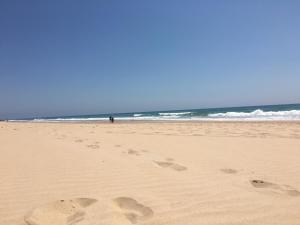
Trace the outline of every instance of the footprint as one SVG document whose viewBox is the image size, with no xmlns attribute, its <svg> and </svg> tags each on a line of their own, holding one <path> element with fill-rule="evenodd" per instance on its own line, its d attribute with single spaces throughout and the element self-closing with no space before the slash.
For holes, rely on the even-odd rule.
<svg viewBox="0 0 300 225">
<path fill-rule="evenodd" d="M 84 219 L 85 213 L 84 207 L 85 208 L 93 204 L 98 201 L 96 199 L 86 198 L 77 198 L 73 199 L 65 200 L 60 200 L 43 205 L 34 209 L 30 212 L 24 217 L 24 221 L 29 225 L 72 225 Z"/>
<path fill-rule="evenodd" d="M 223 172 L 229 174 L 233 174 L 237 173 L 237 170 L 236 170 L 229 168 L 224 168 L 220 170 Z"/>
<path fill-rule="evenodd" d="M 130 149 L 127 151 L 128 154 L 133 155 L 139 156 L 140 155 L 138 151 Z"/>
<path fill-rule="evenodd" d="M 136 201 L 135 199 L 127 197 L 118 197 L 113 200 L 116 205 L 122 210 L 126 218 L 133 224 L 134 224 L 140 221 L 141 220 L 146 220 L 152 217 L 154 213 L 153 214 L 153 210 L 149 207 L 145 206 L 142 204 Z"/>
<path fill-rule="evenodd" d="M 278 193 L 290 195 L 288 196 L 299 196 L 300 194 L 300 192 L 297 190 L 289 186 L 285 185 L 283 186 L 269 182 L 261 180 L 250 180 L 250 183 L 256 188 L 262 188 L 271 189 Z"/>
<path fill-rule="evenodd" d="M 91 144 L 86 146 L 89 148 L 96 149 L 99 149 L 100 146 L 97 144 Z"/>
<path fill-rule="evenodd" d="M 174 161 L 174 159 L 169 157 L 164 160 L 168 161 Z"/>
<path fill-rule="evenodd" d="M 186 167 L 172 162 L 156 161 L 154 161 L 157 165 L 163 168 L 170 168 L 177 171 L 183 171 L 187 169 Z"/>
<path fill-rule="evenodd" d="M 261 180 L 251 180 L 250 182 L 254 187 L 259 188 L 268 188 L 279 189 L 279 185 L 274 184 L 272 183 Z"/>
<path fill-rule="evenodd" d="M 299 196 L 300 194 L 300 192 L 292 187 L 285 185 L 286 188 L 285 189 L 286 194 L 288 194 L 290 196 Z"/>
</svg>

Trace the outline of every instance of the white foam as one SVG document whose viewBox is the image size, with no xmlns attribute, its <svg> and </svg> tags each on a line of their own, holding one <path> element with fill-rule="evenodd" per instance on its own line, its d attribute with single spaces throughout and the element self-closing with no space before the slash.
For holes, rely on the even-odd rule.
<svg viewBox="0 0 300 225">
<path fill-rule="evenodd" d="M 132 116 L 137 117 L 139 117 L 143 115 L 144 114 L 135 114 Z"/>
<path fill-rule="evenodd" d="M 300 110 L 279 111 L 264 111 L 259 109 L 251 112 L 231 112 L 221 113 L 209 114 L 208 116 L 209 118 L 230 119 L 234 119 L 255 120 L 300 120 Z"/>
<path fill-rule="evenodd" d="M 191 112 L 172 112 L 174 113 L 170 112 L 165 112 L 167 113 L 159 113 L 160 116 L 179 116 L 191 114 Z"/>
<path fill-rule="evenodd" d="M 66 122 L 70 121 L 68 122 L 84 121 L 104 121 L 109 119 L 107 118 L 57 118 L 53 119 L 33 119 L 34 122 Z"/>
</svg>

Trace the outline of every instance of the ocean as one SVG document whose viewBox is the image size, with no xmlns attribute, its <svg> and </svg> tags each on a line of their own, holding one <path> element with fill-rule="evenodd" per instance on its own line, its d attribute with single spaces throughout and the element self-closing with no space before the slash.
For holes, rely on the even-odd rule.
<svg viewBox="0 0 300 225">
<path fill-rule="evenodd" d="M 50 117 L 24 119 L 27 121 L 44 122 L 64 122 L 71 121 L 69 122 L 84 121 L 108 121 L 108 116 L 113 116 L 116 121 L 265 121 L 300 120 L 300 104 L 290 104 L 288 105 L 272 105 L 254 106 L 236 107 L 218 108 L 196 109 L 175 110 L 161 111 L 141 112 L 119 113 L 89 115 L 70 116 Z"/>
</svg>

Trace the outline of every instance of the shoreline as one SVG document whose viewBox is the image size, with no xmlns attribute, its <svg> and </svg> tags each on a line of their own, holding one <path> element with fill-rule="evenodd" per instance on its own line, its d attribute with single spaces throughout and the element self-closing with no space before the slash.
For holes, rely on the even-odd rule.
<svg viewBox="0 0 300 225">
<path fill-rule="evenodd" d="M 194 124 L 216 123 L 228 123 L 228 124 L 232 123 L 237 124 L 235 123 L 247 124 L 247 123 L 251 124 L 260 123 L 258 124 L 265 123 L 283 123 L 300 124 L 300 120 L 256 120 L 250 121 L 252 120 L 202 120 L 204 121 L 194 120 L 191 121 L 187 120 L 172 120 L 120 120 L 115 120 L 114 124 L 108 121 L 109 120 L 105 121 L 100 120 L 98 121 L 94 120 L 90 121 L 86 121 L 80 120 L 82 121 L 0 121 L 0 125 L 2 123 L 19 123 L 46 124 L 113 124 L 111 125 L 118 124 L 149 124 L 153 123 L 162 124 L 174 124 L 178 123 L 183 124 L 191 124 L 196 123 Z"/>
</svg>

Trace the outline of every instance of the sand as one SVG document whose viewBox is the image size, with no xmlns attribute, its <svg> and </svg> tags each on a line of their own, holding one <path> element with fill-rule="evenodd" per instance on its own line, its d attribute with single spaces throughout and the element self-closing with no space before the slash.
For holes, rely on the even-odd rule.
<svg viewBox="0 0 300 225">
<path fill-rule="evenodd" d="M 0 122 L 0 225 L 129 225 L 133 224 L 156 225 L 234 225 L 244 224 L 251 225 L 300 225 L 300 122 L 255 122 L 149 123 L 64 123 L 20 123 Z"/>
</svg>

